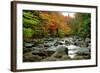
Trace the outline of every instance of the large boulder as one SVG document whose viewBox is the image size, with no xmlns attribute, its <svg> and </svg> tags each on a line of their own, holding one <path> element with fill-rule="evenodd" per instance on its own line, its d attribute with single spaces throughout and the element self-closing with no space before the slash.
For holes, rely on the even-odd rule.
<svg viewBox="0 0 100 73">
<path fill-rule="evenodd" d="M 36 50 L 32 51 L 32 54 L 35 55 L 43 56 L 47 56 L 47 51 L 44 49 L 34 49 Z"/>
<path fill-rule="evenodd" d="M 68 48 L 66 46 L 62 45 L 61 45 L 57 47 L 55 52 L 56 53 L 52 54 L 52 57 L 60 58 L 64 55 L 68 55 Z"/>
</svg>

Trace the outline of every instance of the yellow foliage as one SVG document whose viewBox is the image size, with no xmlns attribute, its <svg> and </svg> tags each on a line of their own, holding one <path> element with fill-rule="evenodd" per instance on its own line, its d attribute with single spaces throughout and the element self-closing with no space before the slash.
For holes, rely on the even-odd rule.
<svg viewBox="0 0 100 73">
<path fill-rule="evenodd" d="M 71 28 L 67 25 L 66 20 L 62 14 L 58 12 L 45 12 L 47 11 L 43 12 L 43 10 L 40 14 L 40 17 L 48 22 L 45 24 L 45 30 L 47 28 L 48 29 L 50 25 L 53 25 L 57 27 L 58 28 L 62 29 L 65 33 L 69 33 L 71 29 L 69 29 Z"/>
</svg>

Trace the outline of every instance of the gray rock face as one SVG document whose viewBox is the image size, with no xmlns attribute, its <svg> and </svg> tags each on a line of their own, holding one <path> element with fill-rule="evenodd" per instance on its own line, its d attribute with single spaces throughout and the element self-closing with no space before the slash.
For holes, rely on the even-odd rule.
<svg viewBox="0 0 100 73">
<path fill-rule="evenodd" d="M 68 53 L 68 47 L 64 45 L 60 45 L 59 47 L 58 45 L 56 51 L 60 53 L 66 53 L 68 55 L 67 51 Z"/>
<path fill-rule="evenodd" d="M 55 53 L 51 56 L 54 57 L 59 58 L 63 56 L 64 55 L 68 55 L 68 48 L 65 46 L 61 45 L 57 47 Z"/>
</svg>

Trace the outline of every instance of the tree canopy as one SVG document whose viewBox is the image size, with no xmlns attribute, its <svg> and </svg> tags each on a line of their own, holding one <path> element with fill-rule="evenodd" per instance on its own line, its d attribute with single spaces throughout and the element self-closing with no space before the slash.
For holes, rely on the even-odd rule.
<svg viewBox="0 0 100 73">
<path fill-rule="evenodd" d="M 23 10 L 23 34 L 24 38 L 33 38 L 40 37 L 38 38 L 45 37 L 60 37 L 60 38 L 64 37 L 68 35 L 68 36 L 72 35 L 70 36 L 74 35 L 72 36 L 76 35 L 82 37 L 90 37 L 91 33 L 90 35 L 91 29 L 90 27 L 91 23 L 91 14 L 89 13 L 75 13 L 74 18 L 73 18 L 69 16 L 65 16 L 62 14 L 61 13 L 61 12 L 45 11 L 41 11 L 27 10 Z"/>
</svg>

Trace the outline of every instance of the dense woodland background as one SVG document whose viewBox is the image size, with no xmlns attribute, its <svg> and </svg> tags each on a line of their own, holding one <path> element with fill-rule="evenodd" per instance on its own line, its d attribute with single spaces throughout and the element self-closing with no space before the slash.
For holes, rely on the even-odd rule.
<svg viewBox="0 0 100 73">
<path fill-rule="evenodd" d="M 89 37 L 91 36 L 90 31 L 91 33 L 91 14 L 89 13 L 75 13 L 75 14 L 74 18 L 73 18 L 69 16 L 65 16 L 60 13 L 62 12 L 58 12 L 42 11 L 37 11 L 27 10 L 23 10 L 23 31 L 24 35 L 23 33 L 24 38 L 35 38 L 50 37 L 59 37 L 61 38 L 67 36 L 76 36 L 85 37 L 83 38 Z"/>
</svg>

